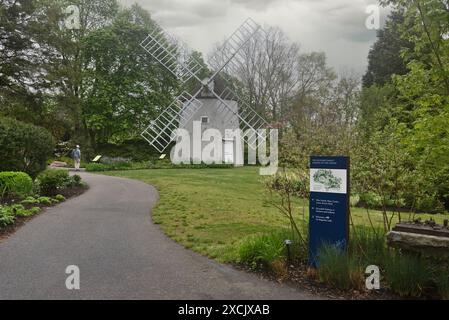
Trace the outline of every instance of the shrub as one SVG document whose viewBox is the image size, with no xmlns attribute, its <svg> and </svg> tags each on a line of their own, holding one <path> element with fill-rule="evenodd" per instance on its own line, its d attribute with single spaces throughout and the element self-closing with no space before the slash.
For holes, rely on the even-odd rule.
<svg viewBox="0 0 449 320">
<path fill-rule="evenodd" d="M 285 231 L 281 232 L 276 232 L 265 235 L 252 236 L 243 240 L 238 249 L 238 262 L 245 264 L 254 270 L 263 267 L 272 269 L 280 261 L 284 261 L 287 255 L 284 241 L 291 238 L 291 232 Z M 296 248 L 291 250 L 293 255 L 296 251 Z"/>
<path fill-rule="evenodd" d="M 323 246 L 318 252 L 318 276 L 320 281 L 333 286 L 342 290 L 357 289 L 363 289 L 364 277 L 363 270 L 356 258 L 334 246 Z"/>
<path fill-rule="evenodd" d="M 52 195 L 57 194 L 58 190 L 66 188 L 70 184 L 71 180 L 68 171 L 64 170 L 46 170 L 38 176 L 37 180 L 41 189 L 41 193 L 44 195 Z"/>
<path fill-rule="evenodd" d="M 79 175 L 75 175 L 71 177 L 72 181 L 72 185 L 75 186 L 80 186 L 82 183 L 82 179 Z"/>
<path fill-rule="evenodd" d="M 0 206 L 0 227 L 5 227 L 14 223 L 15 217 L 12 211 L 9 207 L 6 207 Z"/>
<path fill-rule="evenodd" d="M 62 195 L 58 194 L 60 195 L 56 195 L 55 198 L 57 200 L 60 202 L 62 202 L 66 200 L 66 198 Z"/>
<path fill-rule="evenodd" d="M 0 171 L 18 171 L 25 172 L 34 178 L 42 171 L 45 170 L 47 160 L 51 155 L 53 151 L 55 143 L 53 137 L 46 129 L 4 117 L 0 117 L 0 160 Z"/>
<path fill-rule="evenodd" d="M 24 205 L 14 205 L 10 207 L 14 215 L 14 216 L 19 217 L 29 217 L 33 215 L 34 215 L 34 213 L 30 211 L 25 209 L 23 206 Z"/>
<path fill-rule="evenodd" d="M 91 163 L 86 165 L 86 171 L 91 172 L 99 172 L 108 171 L 110 167 L 106 165 L 97 163 Z"/>
<path fill-rule="evenodd" d="M 21 200 L 21 204 L 26 205 L 30 205 L 37 204 L 39 203 L 38 199 L 37 199 L 33 197 L 28 197 L 22 201 Z"/>
<path fill-rule="evenodd" d="M 20 172 L 0 172 L 0 196 L 4 197 L 5 196 L 13 195 L 24 196 L 31 194 L 33 190 L 33 182 L 31 178 L 28 174 Z"/>
<path fill-rule="evenodd" d="M 101 164 L 110 165 L 124 165 L 128 164 L 128 166 L 131 162 L 131 160 L 130 158 L 118 157 L 102 157 L 100 161 Z"/>
<path fill-rule="evenodd" d="M 397 294 L 403 297 L 420 298 L 425 289 L 430 283 L 432 279 L 430 267 L 425 260 L 419 257 L 405 254 L 395 254 L 390 257 L 386 264 L 386 278 L 391 289 Z"/>
<path fill-rule="evenodd" d="M 46 205 L 50 205 L 54 203 L 53 202 L 51 198 L 47 197 L 40 197 L 38 200 L 40 204 Z"/>
<path fill-rule="evenodd" d="M 28 210 L 22 205 L 11 205 L 13 206 L 9 206 L 1 207 L 0 210 L 1 211 L 0 216 L 3 213 L 4 216 L 11 217 L 30 217 L 40 212 L 42 210 L 38 207 L 32 207 L 34 208 Z M 9 224 L 12 224 L 14 221 L 14 219 L 11 219 Z"/>
<path fill-rule="evenodd" d="M 32 215 L 35 215 L 41 212 L 41 208 L 37 207 L 34 207 L 29 210 Z"/>
<path fill-rule="evenodd" d="M 360 201 L 361 203 L 366 205 L 369 208 L 377 208 L 382 206 L 382 199 L 380 196 L 373 192 L 366 192 L 368 193 L 361 194 L 360 197 Z"/>
<path fill-rule="evenodd" d="M 373 265 L 383 266 L 387 257 L 389 253 L 386 243 L 386 237 L 385 233 L 383 229 L 372 229 L 368 227 L 362 226 L 358 226 L 353 228 L 352 227 L 351 240 L 349 243 L 350 247 L 350 253 L 355 256 L 359 258 L 366 266 L 375 264 Z"/>
</svg>

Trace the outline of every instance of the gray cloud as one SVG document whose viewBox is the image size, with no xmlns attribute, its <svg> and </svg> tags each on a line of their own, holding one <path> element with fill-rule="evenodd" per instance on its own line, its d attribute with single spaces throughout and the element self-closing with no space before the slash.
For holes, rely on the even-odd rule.
<svg viewBox="0 0 449 320">
<path fill-rule="evenodd" d="M 240 5 L 241 5 L 247 8 L 256 10 L 260 11 L 261 10 L 265 10 L 271 5 L 278 2 L 283 1 L 281 0 L 230 0 L 231 4 Z"/>
<path fill-rule="evenodd" d="M 154 19 L 170 32 L 185 40 L 190 46 L 207 54 L 216 42 L 228 37 L 247 17 L 251 17 L 259 23 L 264 24 L 278 26 L 286 32 L 293 41 L 301 43 L 303 51 L 326 51 L 330 64 L 337 69 L 352 69 L 361 74 L 366 68 L 368 51 L 376 37 L 376 32 L 365 27 L 365 22 L 368 16 L 365 11 L 368 5 L 376 4 L 378 0 L 134 0 L 130 1 L 120 0 L 125 5 L 131 5 L 135 1 L 151 12 Z"/>
</svg>

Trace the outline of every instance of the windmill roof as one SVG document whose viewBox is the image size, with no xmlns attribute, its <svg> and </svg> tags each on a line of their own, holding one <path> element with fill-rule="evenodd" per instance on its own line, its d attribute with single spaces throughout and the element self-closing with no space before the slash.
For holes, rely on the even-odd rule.
<svg viewBox="0 0 449 320">
<path fill-rule="evenodd" d="M 225 100 L 237 100 L 237 97 L 228 89 L 229 87 L 225 80 L 221 76 L 217 76 L 213 81 L 214 92 L 221 98 Z M 198 83 L 194 88 L 191 93 L 191 95 L 195 95 L 198 91 L 202 89 L 201 93 L 196 97 L 199 99 L 216 99 L 216 96 L 211 93 L 206 86 L 205 88 L 202 84 Z"/>
</svg>

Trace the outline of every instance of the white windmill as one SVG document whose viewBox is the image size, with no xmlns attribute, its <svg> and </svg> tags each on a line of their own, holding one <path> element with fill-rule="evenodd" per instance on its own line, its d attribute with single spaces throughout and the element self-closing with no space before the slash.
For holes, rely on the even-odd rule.
<svg viewBox="0 0 449 320">
<path fill-rule="evenodd" d="M 204 79 L 199 78 L 202 68 L 201 64 L 193 58 L 187 46 L 166 33 L 159 27 L 140 44 L 150 55 L 173 74 L 184 84 L 191 79 L 197 79 L 199 86 L 198 92 L 192 94 L 184 92 L 148 126 L 142 135 L 155 149 L 162 153 L 176 138 L 175 131 L 181 127 L 191 131 L 192 121 L 199 121 L 206 127 L 217 129 L 241 129 L 247 133 L 248 145 L 255 150 L 257 145 L 258 130 L 268 128 L 268 123 L 227 86 L 220 75 L 221 72 L 232 72 L 240 69 L 244 62 L 244 48 L 264 30 L 252 20 L 248 18 L 218 50 L 208 63 L 213 72 L 211 77 Z M 228 158 L 233 158 L 234 150 L 233 142 L 225 140 L 225 162 L 233 162 Z"/>
</svg>

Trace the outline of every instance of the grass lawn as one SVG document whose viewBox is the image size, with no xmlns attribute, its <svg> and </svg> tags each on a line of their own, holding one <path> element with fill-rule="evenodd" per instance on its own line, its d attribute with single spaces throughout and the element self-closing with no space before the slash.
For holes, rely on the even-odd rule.
<svg viewBox="0 0 449 320">
<path fill-rule="evenodd" d="M 156 187 L 160 194 L 160 201 L 153 214 L 153 219 L 156 224 L 160 224 L 165 233 L 170 237 L 188 248 L 221 261 L 230 261 L 235 253 L 235 244 L 244 238 L 259 233 L 268 233 L 276 229 L 289 227 L 288 221 L 274 208 L 268 203 L 269 195 L 265 190 L 262 182 L 264 178 L 258 175 L 258 168 L 250 167 L 230 169 L 169 169 L 109 172 L 103 173 L 108 175 L 129 178 L 143 181 Z M 368 215 L 365 209 L 352 208 L 353 222 L 357 225 L 369 225 Z M 307 219 L 308 212 L 307 201 L 298 200 L 296 204 L 298 220 Z M 382 216 L 380 212 L 370 211 L 372 220 L 382 227 Z M 440 224 L 448 216 L 440 215 L 420 215 L 423 219 L 432 217 Z M 408 219 L 409 214 L 405 213 L 402 219 Z M 301 216 L 304 211 L 305 217 Z"/>
</svg>

